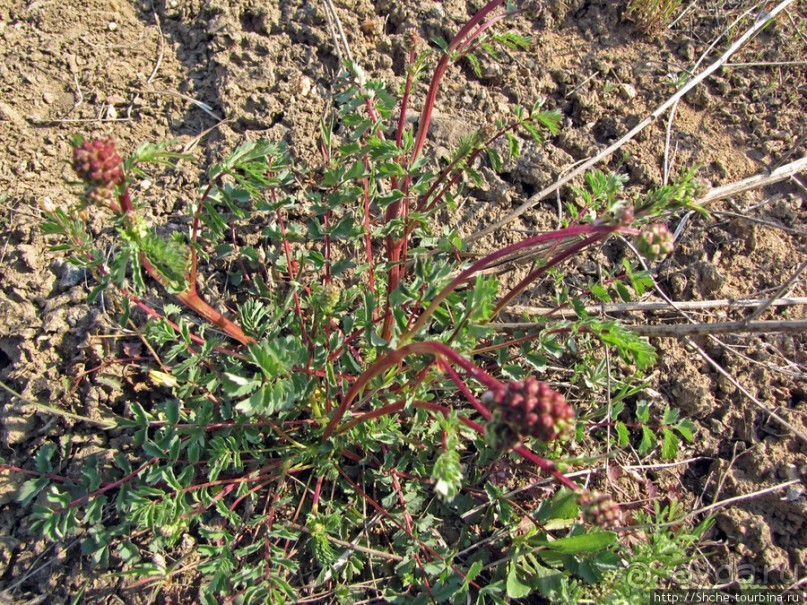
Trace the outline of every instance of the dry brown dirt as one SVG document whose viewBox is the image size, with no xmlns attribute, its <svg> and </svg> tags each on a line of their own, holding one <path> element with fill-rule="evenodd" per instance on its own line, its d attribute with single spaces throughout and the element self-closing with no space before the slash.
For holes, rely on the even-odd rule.
<svg viewBox="0 0 807 605">
<path fill-rule="evenodd" d="M 70 136 L 113 136 L 126 151 L 142 142 L 176 138 L 195 154 L 201 167 L 247 139 L 285 138 L 299 158 L 315 158 L 317 122 L 327 104 L 338 61 L 319 1 L 173 0 L 153 4 L 131 0 L 73 2 L 0 0 L 0 381 L 22 394 L 22 399 L 0 390 L 0 463 L 31 469 L 31 454 L 44 442 L 70 441 L 76 465 L 88 452 L 115 446 L 94 426 L 38 411 L 29 402 L 39 402 L 92 417 L 105 409 L 123 410 L 122 393 L 87 375 L 75 389 L 70 382 L 95 366 L 140 352 L 128 349 L 108 308 L 86 305 L 87 277 L 48 249 L 49 241 L 39 232 L 41 202 L 64 203 L 70 197 Z M 531 147 L 484 191 L 471 191 L 461 215 L 446 218 L 467 234 L 497 219 L 581 160 L 618 138 L 674 92 L 674 77 L 693 67 L 711 42 L 751 4 L 744 2 L 694 3 L 672 29 L 644 35 L 625 16 L 625 1 L 550 1 L 537 19 L 517 18 L 514 27 L 533 38 L 533 47 L 485 69 L 480 79 L 466 66 L 449 74 L 438 102 L 433 139 L 438 154 L 483 121 L 502 115 L 507 104 L 547 97 L 547 105 L 564 113 L 563 132 L 540 148 Z M 751 576 L 759 583 L 783 586 L 804 577 L 807 566 L 807 444 L 748 400 L 738 387 L 677 339 L 654 340 L 661 357 L 652 392 L 699 424 L 697 439 L 678 455 L 693 462 L 621 477 L 619 487 L 638 503 L 674 495 L 693 508 L 800 479 L 803 483 L 721 507 L 703 550 L 712 554 L 704 573 L 716 585 Z M 738 65 L 723 68 L 679 103 L 666 144 L 666 118 L 653 124 L 603 166 L 630 175 L 630 189 L 641 190 L 662 184 L 666 148 L 673 174 L 692 165 L 700 166 L 699 178 L 716 187 L 793 160 L 805 154 L 807 10 L 798 2 L 730 60 Z M 676 301 L 761 298 L 775 294 L 805 260 L 805 179 L 801 178 L 714 204 L 712 222 L 693 216 L 681 232 L 676 253 L 657 268 L 659 285 Z M 67 602 L 82 589 L 87 603 L 138 601 L 123 579 L 93 573 L 72 544 L 51 546 L 30 533 L 25 511 L 13 499 L 24 475 L 0 470 L 0 602 Z M 337 0 L 336 4 L 355 58 L 369 73 L 397 87 L 403 59 L 401 32 L 415 25 L 424 37 L 450 37 L 482 1 Z M 799 332 L 764 335 L 722 334 L 720 344 L 701 336 L 694 340 L 766 408 L 807 433 L 805 335 Z M 197 185 L 196 169 L 187 166 L 166 182 L 151 211 L 157 221 L 179 220 Z M 500 244 L 554 224 L 557 200 L 548 200 L 495 236 Z M 691 313 L 697 321 L 741 320 L 749 311 L 721 308 Z M 804 319 L 803 305 L 767 311 L 763 318 Z M 678 313 L 627 316 L 631 322 L 652 323 L 680 320 Z M 792 297 L 807 295 L 802 279 L 785 293 Z M 121 371 L 136 383 L 141 370 L 135 366 Z"/>
</svg>

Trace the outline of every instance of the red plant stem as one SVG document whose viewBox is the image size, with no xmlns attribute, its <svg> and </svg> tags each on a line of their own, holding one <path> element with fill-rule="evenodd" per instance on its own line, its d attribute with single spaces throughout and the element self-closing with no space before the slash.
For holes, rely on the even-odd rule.
<svg viewBox="0 0 807 605">
<path fill-rule="evenodd" d="M 441 57 L 434 71 L 419 122 L 418 130 L 408 164 L 410 168 L 414 165 L 425 143 L 440 83 L 453 59 L 455 52 L 465 40 L 470 33 L 472 41 L 483 29 L 472 34 L 475 27 L 492 11 L 502 4 L 505 0 L 492 0 L 473 16 L 458 32 Z M 398 287 L 401 277 L 401 271 L 400 264 L 402 243 L 394 241 L 393 236 L 388 236 L 386 244 L 387 252 L 387 260 L 390 265 L 387 292 L 388 292 L 382 332 L 382 338 L 390 339 L 394 320 L 389 301 L 389 294 Z M 399 217 L 401 212 L 401 205 L 400 200 L 391 204 L 387 209 L 385 218 L 387 223 Z M 407 182 L 404 193 L 408 192 L 409 178 Z M 407 241 L 405 236 L 402 241 Z"/>
<path fill-rule="evenodd" d="M 413 338 L 439 306 L 450 294 L 456 288 L 476 273 L 496 261 L 520 250 L 550 241 L 555 241 L 585 235 L 604 233 L 610 233 L 622 229 L 608 226 L 578 225 L 534 236 L 500 249 L 493 253 L 482 258 L 463 271 L 434 298 L 427 309 L 423 312 L 415 323 L 405 334 L 400 337 L 400 342 L 407 342 Z"/>
<path fill-rule="evenodd" d="M 344 352 L 346 348 L 353 349 L 350 345 L 350 342 L 358 338 L 362 334 L 357 331 L 353 333 L 343 341 L 343 344 L 329 354 L 328 361 L 333 363 Z"/>
<path fill-rule="evenodd" d="M 225 497 L 236 488 L 236 483 L 227 483 L 216 495 L 211 498 L 209 503 L 205 504 L 201 503 L 182 515 L 181 518 L 186 519 L 200 514 L 212 507 L 217 502 Z"/>
<path fill-rule="evenodd" d="M 118 287 L 120 292 L 129 299 L 129 301 L 142 310 L 149 316 L 155 318 L 164 320 L 175 330 L 180 331 L 179 325 L 169 320 L 146 304 L 140 298 L 129 292 L 126 288 Z M 243 356 L 232 350 L 218 345 L 214 350 L 221 353 L 241 359 L 245 359 Z M 203 345 L 207 342 L 197 335 L 191 334 L 190 336 L 191 340 Z M 109 275 L 107 270 L 102 264 L 95 267 L 101 275 Z M 85 259 L 91 262 L 93 259 L 85 254 Z"/>
<path fill-rule="evenodd" d="M 323 219 L 323 225 L 325 233 L 324 240 L 325 271 L 325 283 L 331 283 L 331 237 L 329 232 L 331 211 L 329 210 L 325 212 Z"/>
<path fill-rule="evenodd" d="M 465 399 L 470 403 L 485 420 L 490 420 L 492 414 L 471 392 L 453 368 L 448 364 L 441 364 L 442 369 L 446 372 L 454 383 L 455 383 Z"/>
<path fill-rule="evenodd" d="M 420 198 L 417 206 L 418 210 L 427 211 L 432 208 L 452 184 L 456 182 L 457 175 L 444 187 L 431 203 L 427 203 L 429 198 L 433 195 L 436 190 L 445 180 L 463 157 L 457 157 L 452 160 L 441 172 L 439 176 L 435 179 L 428 189 Z M 515 121 L 510 124 L 495 134 L 489 139 L 483 143 L 481 147 L 469 153 L 466 160 L 470 162 L 482 152 L 487 147 L 499 138 L 506 132 L 510 130 L 514 130 L 520 123 Z M 529 118 L 524 120 L 525 122 L 532 120 Z"/>
<path fill-rule="evenodd" d="M 435 69 L 421 114 L 419 125 L 412 152 L 410 156 L 409 165 L 412 166 L 422 151 L 429 128 L 434 106 L 440 83 L 450 63 L 453 54 L 468 35 L 488 14 L 502 4 L 505 0 L 492 0 L 476 13 L 458 32 L 439 61 Z"/>
<path fill-rule="evenodd" d="M 189 282 L 188 290 L 174 295 L 178 300 L 193 310 L 203 318 L 221 329 L 229 336 L 246 345 L 256 342 L 253 338 L 245 334 L 239 326 L 225 317 L 200 298 L 196 291 L 195 280 Z M 142 251 L 140 257 L 142 266 L 153 279 L 165 287 L 164 279 L 148 259 Z M 123 214 L 127 214 L 133 211 L 133 207 L 130 196 L 128 187 L 118 196 Z M 192 264 L 192 276 L 195 277 L 194 266 Z M 193 259 L 194 246 L 191 247 Z"/>
<path fill-rule="evenodd" d="M 270 552 L 270 534 L 276 514 L 277 509 L 276 506 L 281 494 L 281 489 L 286 480 L 284 476 L 283 480 L 275 487 L 272 501 L 270 505 L 266 521 L 266 535 L 264 547 L 265 565 L 265 579 L 270 580 L 271 561 Z"/>
<path fill-rule="evenodd" d="M 368 289 L 371 293 L 375 292 L 375 281 L 374 274 L 375 272 L 373 259 L 372 240 L 372 233 L 371 231 L 372 225 L 370 209 L 370 201 L 369 180 L 366 176 L 363 180 L 364 211 L 364 215 L 363 219 L 365 232 L 365 250 L 368 267 Z M 363 161 L 366 170 L 369 170 L 369 160 L 366 156 Z"/>
<path fill-rule="evenodd" d="M 476 41 L 478 45 L 478 39 L 486 30 L 490 28 L 498 22 L 521 12 L 520 10 L 513 11 L 502 13 L 493 17 L 485 23 L 479 26 L 480 27 L 467 37 L 469 38 L 457 47 L 457 53 L 465 55 L 471 50 L 471 45 Z"/>
<path fill-rule="evenodd" d="M 67 510 L 85 502 L 106 492 L 116 488 L 130 481 L 146 469 L 159 461 L 159 457 L 154 457 L 141 465 L 141 466 L 124 477 L 118 480 L 98 489 L 91 493 L 85 495 L 73 500 L 65 506 L 54 510 L 53 514 L 59 514 Z"/>
<path fill-rule="evenodd" d="M 563 485 L 573 490 L 579 490 L 580 487 L 559 471 L 553 463 L 539 456 L 524 446 L 516 446 L 514 451 L 530 462 L 534 464 L 557 479 Z"/>
<path fill-rule="evenodd" d="M 226 334 L 243 344 L 248 345 L 256 342 L 254 338 L 245 334 L 239 326 L 208 305 L 205 301 L 200 298 L 196 292 L 190 290 L 175 295 L 177 299 L 190 308 L 206 320 L 222 329 Z"/>
<path fill-rule="evenodd" d="M 219 184 L 219 178 L 210 182 L 200 198 L 196 211 L 193 217 L 191 241 L 191 265 L 189 279 L 188 279 L 190 291 L 196 292 L 196 286 L 198 259 L 198 255 L 196 247 L 198 239 L 198 235 L 201 211 L 204 203 L 212 190 L 213 186 Z"/>
<path fill-rule="evenodd" d="M 513 450 L 525 459 L 534 464 L 557 479 L 562 484 L 573 490 L 577 490 L 581 488 L 559 471 L 553 463 L 539 456 L 524 446 L 518 446 Z M 398 413 L 404 410 L 408 404 L 404 401 L 400 401 L 366 413 L 359 417 L 353 419 L 345 425 L 344 431 L 364 421 L 390 414 Z M 416 401 L 411 404 L 415 408 L 430 410 L 447 416 L 451 415 L 451 409 L 432 402 Z M 457 420 L 471 428 L 480 435 L 484 435 L 485 431 L 483 426 L 462 415 L 456 415 Z"/>
<path fill-rule="evenodd" d="M 150 307 L 137 297 L 129 293 L 126 289 L 121 289 L 122 294 L 128 297 L 131 302 L 151 317 L 164 320 L 173 328 L 177 331 L 180 331 L 180 327 L 176 323 L 169 320 L 159 313 Z M 217 352 L 243 360 L 247 358 L 231 349 L 224 347 L 218 346 L 213 349 Z M 190 334 L 191 340 L 202 345 L 206 344 L 206 340 L 194 334 Z"/>
<path fill-rule="evenodd" d="M 353 402 L 371 380 L 386 370 L 397 365 L 409 355 L 420 354 L 425 354 L 442 357 L 462 368 L 483 385 L 490 389 L 501 388 L 501 383 L 445 344 L 433 340 L 406 345 L 389 353 L 381 359 L 377 361 L 363 373 L 344 396 L 342 401 L 329 422 L 323 434 L 323 441 L 329 437 Z"/>
<path fill-rule="evenodd" d="M 526 289 L 532 282 L 554 266 L 556 266 L 565 260 L 577 254 L 595 242 L 603 240 L 609 234 L 594 234 L 573 245 L 566 250 L 553 257 L 551 261 L 529 273 L 498 302 L 492 313 L 493 318 L 514 298 Z"/>
<path fill-rule="evenodd" d="M 134 209 L 129 192 L 128 186 L 126 187 L 120 195 L 119 198 L 120 206 L 122 214 L 126 214 L 133 211 Z"/>
<path fill-rule="evenodd" d="M 312 512 L 316 512 L 318 508 L 321 495 L 322 484 L 324 480 L 324 475 L 318 476 L 315 484 L 314 491 L 312 497 Z"/>
<path fill-rule="evenodd" d="M 416 53 L 414 49 L 409 51 L 408 61 L 410 66 L 407 75 L 407 77 L 402 97 L 401 108 L 398 121 L 398 125 L 396 135 L 396 143 L 398 147 L 401 147 L 406 120 L 406 112 L 408 108 L 409 99 L 414 78 L 414 71 L 411 67 L 414 65 L 416 58 Z"/>
<path fill-rule="evenodd" d="M 290 244 L 286 238 L 286 228 L 279 209 L 278 208 L 276 215 L 283 239 L 283 247 L 287 262 L 287 269 L 290 281 L 294 282 L 296 277 L 293 262 Z M 308 336 L 303 315 L 299 296 L 295 288 L 293 291 L 293 297 L 295 304 L 295 311 L 300 321 L 301 333 L 303 340 L 311 351 L 313 346 Z M 276 195 L 274 189 L 271 192 L 274 202 L 276 199 Z"/>
<path fill-rule="evenodd" d="M 413 530 L 413 519 L 406 506 L 406 502 L 396 469 L 392 468 L 387 473 L 391 478 L 393 488 L 398 496 L 398 501 L 403 513 L 404 521 L 408 532 L 411 533 Z M 388 448 L 384 447 L 381 449 L 385 455 L 389 452 Z"/>
<path fill-rule="evenodd" d="M 41 477 L 46 477 L 54 481 L 74 484 L 75 482 L 69 478 L 54 474 L 31 469 L 25 469 L 13 465 L 3 464 L 0 467 L 0 471 L 6 471 L 19 473 Z"/>
<path fill-rule="evenodd" d="M 504 341 L 498 344 L 485 346 L 474 349 L 472 353 L 476 355 L 500 349 L 519 345 L 556 332 L 552 331 L 544 331 Z M 539 327 L 537 323 L 535 327 Z"/>
<path fill-rule="evenodd" d="M 414 63 L 416 56 L 414 50 L 410 50 L 408 59 L 410 65 L 402 98 L 401 106 L 396 134 L 396 143 L 399 148 L 401 147 L 407 109 L 414 77 L 414 73 L 411 67 Z M 388 222 L 398 216 L 400 212 L 401 202 L 399 200 L 394 202 L 387 208 L 385 217 Z M 394 254 L 392 249 L 398 245 L 391 236 L 387 237 L 388 257 L 390 260 L 395 256 L 400 256 L 400 254 Z M 394 176 L 391 183 L 393 189 L 397 189 L 399 185 L 397 176 Z M 388 288 L 388 291 L 393 291 L 397 285 L 397 267 L 392 267 L 396 272 L 394 287 Z M 408 189 L 409 177 L 404 178 L 406 183 L 404 189 Z"/>
<path fill-rule="evenodd" d="M 240 496 L 228 507 L 231 512 L 235 510 L 240 503 L 246 498 L 252 494 L 257 492 L 265 487 L 274 481 L 278 476 L 272 476 L 269 480 L 258 485 L 252 488 L 247 492 Z"/>
</svg>

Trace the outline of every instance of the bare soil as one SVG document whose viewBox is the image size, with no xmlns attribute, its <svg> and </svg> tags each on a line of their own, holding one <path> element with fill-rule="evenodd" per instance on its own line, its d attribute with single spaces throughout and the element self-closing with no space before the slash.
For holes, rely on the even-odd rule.
<svg viewBox="0 0 807 605">
<path fill-rule="evenodd" d="M 317 123 L 326 106 L 339 63 L 321 3 L 304 1 L 184 0 L 154 4 L 132 0 L 72 2 L 0 0 L 0 347 L 0 381 L 23 395 L 20 399 L 0 390 L 0 463 L 29 469 L 33 452 L 45 441 L 69 445 L 74 465 L 92 452 L 115 447 L 114 438 L 85 422 L 43 412 L 30 404 L 36 401 L 93 418 L 109 409 L 121 414 L 125 398 L 146 392 L 141 365 L 111 362 L 140 355 L 135 339 L 117 329 L 113 310 L 84 303 L 90 285 L 84 274 L 47 250 L 51 243 L 39 232 L 41 202 L 63 203 L 70 198 L 70 136 L 113 136 L 126 151 L 142 142 L 176 138 L 195 154 L 201 167 L 244 141 L 265 138 L 285 139 L 300 158 L 316 158 Z M 693 508 L 796 480 L 792 486 L 721 507 L 703 550 L 710 554 L 700 583 L 725 584 L 752 577 L 757 583 L 787 587 L 807 569 L 807 444 L 751 401 L 734 382 L 803 433 L 807 432 L 805 334 L 785 333 L 765 335 L 724 334 L 719 342 L 700 336 L 694 340 L 735 379 L 726 378 L 676 338 L 655 340 L 661 361 L 650 392 L 699 424 L 696 442 L 681 449 L 679 466 L 626 473 L 615 480 L 621 501 L 647 507 L 654 499 L 680 498 Z M 469 65 L 450 73 L 438 102 L 433 141 L 438 155 L 483 122 L 502 115 L 511 103 L 529 105 L 540 96 L 564 114 L 563 132 L 540 148 L 531 146 L 484 190 L 471 190 L 461 212 L 445 219 L 468 234 L 502 217 L 530 195 L 625 133 L 674 92 L 676 76 L 693 68 L 716 37 L 747 8 L 746 2 L 694 3 L 671 29 L 645 34 L 625 16 L 625 1 L 551 0 L 537 19 L 516 18 L 514 28 L 533 37 L 532 47 L 474 75 Z M 667 120 L 658 120 L 602 167 L 629 174 L 631 191 L 663 184 L 666 155 L 669 175 L 697 164 L 700 178 L 716 187 L 804 156 L 807 119 L 807 7 L 797 3 L 732 58 L 732 62 L 678 104 L 667 141 Z M 676 301 L 759 298 L 775 295 L 805 259 L 805 179 L 800 178 L 714 204 L 712 221 L 692 215 L 683 227 L 675 254 L 656 269 L 660 286 Z M 32 533 L 14 494 L 25 477 L 20 472 L 0 472 L 0 602 L 67 602 L 82 590 L 87 603 L 142 602 L 127 580 L 91 570 L 73 544 L 49 545 Z M 425 38 L 451 36 L 483 1 L 339 0 L 336 4 L 355 59 L 371 74 L 397 88 L 403 62 L 401 32 L 414 25 Z M 156 221 L 180 221 L 198 183 L 195 168 L 187 167 L 157 183 L 152 212 Z M 555 225 L 558 201 L 552 198 L 495 235 L 500 244 Z M 749 311 L 720 308 L 690 313 L 698 321 L 741 320 Z M 677 313 L 623 315 L 635 324 L 681 320 Z M 761 318 L 804 319 L 804 306 L 768 310 Z M 214 275 L 206 286 L 209 299 L 225 294 Z M 807 295 L 802 279 L 785 293 L 792 297 Z M 107 370 L 123 382 L 120 390 L 101 378 Z"/>
</svg>

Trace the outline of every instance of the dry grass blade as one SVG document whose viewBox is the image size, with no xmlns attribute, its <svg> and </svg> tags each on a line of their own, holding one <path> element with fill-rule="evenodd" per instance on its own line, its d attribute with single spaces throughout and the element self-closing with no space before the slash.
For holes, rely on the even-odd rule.
<svg viewBox="0 0 807 605">
<path fill-rule="evenodd" d="M 781 416 L 770 410 L 744 387 L 728 372 L 687 336 L 683 336 L 682 340 L 693 349 L 708 363 L 719 373 L 729 380 L 744 396 L 769 417 L 788 429 L 803 441 L 807 443 L 807 435 Z"/>
<path fill-rule="evenodd" d="M 763 314 L 773 303 L 778 297 L 783 295 L 793 288 L 801 275 L 807 268 L 807 261 L 804 261 L 793 274 L 779 289 L 772 297 L 761 304 L 754 311 L 745 321 L 749 323 Z"/>
<path fill-rule="evenodd" d="M 27 406 L 29 406 L 39 412 L 62 417 L 74 421 L 79 421 L 98 426 L 106 430 L 111 430 L 117 428 L 117 423 L 111 420 L 97 420 L 46 405 L 26 398 L 2 382 L 0 382 L 0 388 L 4 390 Z"/>
</svg>

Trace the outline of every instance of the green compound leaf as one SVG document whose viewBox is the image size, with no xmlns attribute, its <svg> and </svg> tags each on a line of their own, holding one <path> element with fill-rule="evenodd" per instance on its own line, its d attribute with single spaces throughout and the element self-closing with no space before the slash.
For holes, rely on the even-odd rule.
<svg viewBox="0 0 807 605">
<path fill-rule="evenodd" d="M 623 422 L 619 421 L 616 423 L 617 439 L 618 445 L 621 447 L 626 447 L 629 442 L 629 432 L 626 426 Z"/>
<path fill-rule="evenodd" d="M 616 532 L 596 531 L 591 533 L 562 538 L 552 541 L 547 541 L 546 546 L 550 549 L 563 554 L 569 554 L 590 553 L 599 551 L 615 543 L 616 539 Z"/>
<path fill-rule="evenodd" d="M 506 585 L 507 596 L 511 598 L 520 598 L 525 597 L 531 593 L 533 589 L 530 585 L 524 582 L 519 576 L 519 569 L 517 565 L 511 562 L 509 566 Z"/>
<path fill-rule="evenodd" d="M 463 480 L 459 453 L 457 449 L 452 449 L 442 452 L 435 462 L 432 472 L 431 479 L 435 482 L 434 486 L 434 490 L 437 496 L 444 502 L 449 502 L 453 500 L 459 492 Z"/>
<path fill-rule="evenodd" d="M 691 420 L 687 419 L 682 419 L 674 427 L 681 435 L 687 442 L 692 443 L 694 439 L 694 432 L 697 428 L 695 424 Z"/>
<path fill-rule="evenodd" d="M 552 520 L 568 520 L 573 519 L 578 515 L 579 509 L 577 503 L 577 496 L 573 491 L 567 488 L 562 488 L 549 499 L 542 502 L 535 514 L 535 518 L 540 524 L 545 525 Z"/>
<path fill-rule="evenodd" d="M 655 446 L 657 441 L 651 429 L 646 426 L 642 426 L 642 439 L 639 446 L 638 451 L 640 455 L 645 455 L 649 453 L 653 450 Z"/>
<path fill-rule="evenodd" d="M 254 377 L 251 378 L 227 372 L 222 373 L 222 388 L 226 394 L 232 397 L 239 397 L 250 393 L 260 386 L 261 381 Z"/>
<path fill-rule="evenodd" d="M 665 428 L 663 431 L 663 438 L 661 452 L 662 458 L 667 459 L 675 458 L 678 450 L 679 440 L 677 436 L 670 430 Z"/>
<path fill-rule="evenodd" d="M 24 506 L 28 506 L 49 483 L 51 481 L 46 477 L 39 477 L 26 481 L 21 487 L 16 495 L 17 502 Z"/>
</svg>

